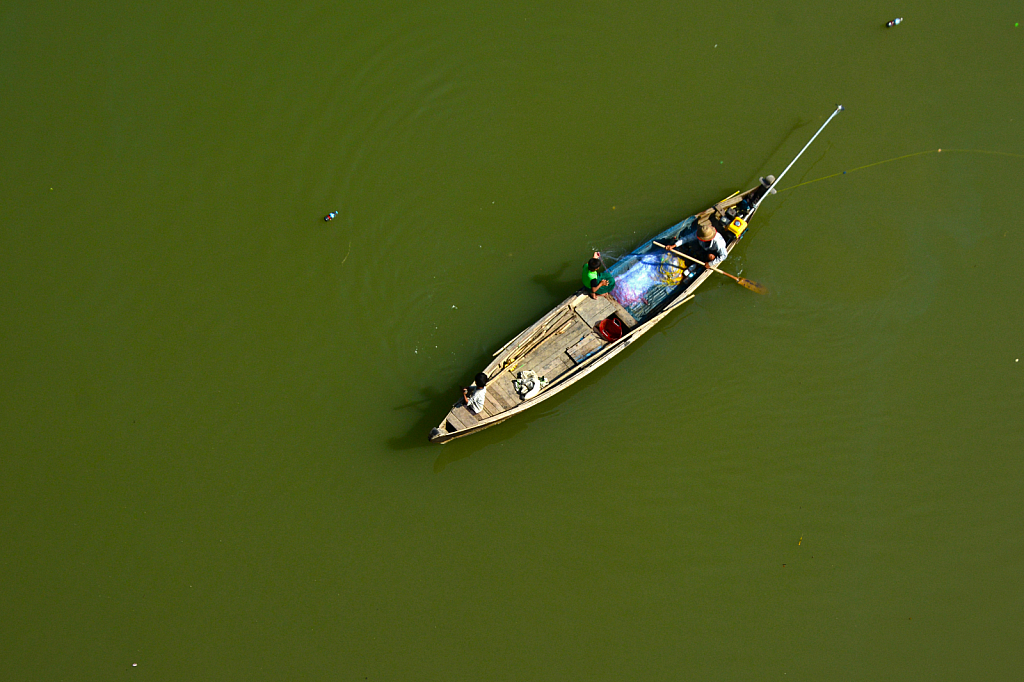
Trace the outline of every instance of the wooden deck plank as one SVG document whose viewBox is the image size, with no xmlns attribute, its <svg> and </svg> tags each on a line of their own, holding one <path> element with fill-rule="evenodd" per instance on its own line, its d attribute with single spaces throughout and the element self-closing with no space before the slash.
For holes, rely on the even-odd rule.
<svg viewBox="0 0 1024 682">
<path fill-rule="evenodd" d="M 543 326 L 539 330 L 537 334 L 521 345 L 525 351 L 519 353 L 519 357 L 524 357 L 530 354 L 537 348 L 548 342 L 566 322 L 574 317 L 574 312 L 567 307 L 562 310 L 561 314 L 554 316 Z M 509 357 L 518 354 L 514 351 L 509 353 Z"/>
<path fill-rule="evenodd" d="M 616 311 L 612 302 L 600 295 L 596 300 L 588 300 L 577 306 L 576 311 L 583 319 L 588 327 L 593 327 L 601 320 L 606 318 Z"/>
<path fill-rule="evenodd" d="M 485 417 L 492 417 L 507 411 L 509 408 L 501 404 L 496 398 L 496 394 L 490 390 L 488 390 L 485 397 L 484 411 Z"/>
<path fill-rule="evenodd" d="M 581 362 L 595 350 L 605 345 L 605 341 L 596 334 L 592 332 L 566 350 L 566 354 L 577 364 Z"/>
<path fill-rule="evenodd" d="M 553 316 L 572 302 L 572 298 L 570 297 L 553 308 L 533 324 L 528 327 L 521 332 L 508 343 L 504 349 L 517 345 L 524 341 L 529 334 L 549 320 Z M 496 355 L 500 355 L 500 351 Z"/>
<path fill-rule="evenodd" d="M 568 329 L 559 343 L 550 345 L 543 353 L 538 353 L 530 358 L 530 369 L 545 366 L 550 358 L 565 354 L 565 349 L 580 342 L 583 337 L 593 333 L 586 323 L 581 319 L 577 319 L 577 322 Z"/>
<path fill-rule="evenodd" d="M 637 322 L 629 312 L 616 301 L 612 300 L 611 302 L 615 310 L 616 314 L 629 330 L 637 326 Z"/>
<path fill-rule="evenodd" d="M 514 392 L 511 385 L 511 379 L 508 374 L 503 372 L 500 376 L 488 383 L 488 396 L 490 396 L 493 385 L 494 399 L 506 409 L 510 409 L 516 406 L 521 402 Z"/>
<path fill-rule="evenodd" d="M 552 357 L 536 371 L 539 376 L 543 376 L 547 379 L 549 383 L 554 381 L 574 365 L 569 359 L 566 354 L 563 352 Z"/>
<path fill-rule="evenodd" d="M 454 408 L 454 411 L 463 422 L 469 426 L 474 426 L 479 419 L 478 416 L 472 413 L 464 406 Z"/>
<path fill-rule="evenodd" d="M 523 357 L 513 369 L 513 373 L 526 369 L 533 369 L 537 364 L 553 354 L 561 352 L 573 336 L 574 330 L 584 326 L 579 317 L 574 314 L 570 319 L 573 323 L 560 334 L 554 334 Z M 560 329 L 564 322 L 554 329 Z"/>
<path fill-rule="evenodd" d="M 572 363 L 565 354 L 565 349 L 583 336 L 592 333 L 583 320 L 575 314 L 572 323 L 563 334 L 551 337 L 543 344 L 530 353 L 514 370 L 514 374 L 524 370 L 531 370 L 544 377 L 550 382 L 565 372 Z M 510 380 L 510 390 L 514 391 Z M 506 371 L 505 376 L 512 377 Z M 517 395 L 518 404 L 522 404 Z"/>
<path fill-rule="evenodd" d="M 467 422 L 463 421 L 461 413 L 468 413 L 468 411 L 463 408 L 453 408 L 445 419 L 459 429 L 457 430 L 463 430 L 472 426 L 474 422 Z"/>
<path fill-rule="evenodd" d="M 511 381 L 512 377 L 507 370 L 504 370 L 488 383 L 488 387 L 492 384 L 496 385 L 503 394 L 510 397 L 515 397 L 513 389 L 511 387 Z"/>
<path fill-rule="evenodd" d="M 472 413 L 465 407 L 459 407 L 452 411 L 458 413 L 459 418 L 466 424 L 471 427 L 476 425 L 478 421 L 487 418 L 482 414 L 476 415 Z"/>
<path fill-rule="evenodd" d="M 593 332 L 589 332 L 584 334 L 574 343 L 566 349 L 566 353 L 571 356 L 578 352 L 579 348 L 588 343 L 588 337 L 592 337 L 594 336 Z"/>
<path fill-rule="evenodd" d="M 526 360 L 519 369 L 529 369 L 535 371 L 540 367 L 544 366 L 551 357 L 563 354 L 566 347 L 588 331 L 584 324 L 580 319 L 563 334 L 553 339 L 542 347 L 537 349 L 528 356 Z"/>
<path fill-rule="evenodd" d="M 555 319 L 564 316 L 572 311 L 572 305 L 575 301 L 575 297 L 570 297 L 544 315 L 542 318 L 515 337 L 498 352 L 495 355 L 495 357 L 508 357 L 516 348 L 528 344 L 530 340 L 536 340 L 535 333 L 545 326 L 552 326 Z"/>
<path fill-rule="evenodd" d="M 564 345 L 562 336 L 551 339 L 528 355 L 523 364 L 522 368 L 529 369 L 533 369 L 541 364 L 545 359 L 558 352 L 558 349 Z"/>
</svg>

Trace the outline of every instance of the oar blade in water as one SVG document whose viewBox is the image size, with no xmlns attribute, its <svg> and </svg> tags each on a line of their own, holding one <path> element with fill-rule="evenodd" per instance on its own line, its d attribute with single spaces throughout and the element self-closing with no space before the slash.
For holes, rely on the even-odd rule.
<svg viewBox="0 0 1024 682">
<path fill-rule="evenodd" d="M 739 278 L 738 283 L 750 290 L 763 295 L 768 293 L 768 289 L 759 283 L 743 278 Z"/>
</svg>

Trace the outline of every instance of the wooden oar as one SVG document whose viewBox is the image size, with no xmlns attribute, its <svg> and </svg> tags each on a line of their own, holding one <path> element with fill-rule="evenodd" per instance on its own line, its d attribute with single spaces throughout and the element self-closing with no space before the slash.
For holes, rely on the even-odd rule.
<svg viewBox="0 0 1024 682">
<path fill-rule="evenodd" d="M 708 269 L 731 278 L 744 287 L 759 294 L 767 294 L 768 290 L 763 285 L 745 278 L 740 278 L 731 274 L 714 267 L 709 267 Z M 706 266 L 708 265 L 698 259 L 681 252 L 673 248 L 655 241 L 655 245 L 666 249 L 676 255 L 689 260 L 697 264 Z"/>
</svg>

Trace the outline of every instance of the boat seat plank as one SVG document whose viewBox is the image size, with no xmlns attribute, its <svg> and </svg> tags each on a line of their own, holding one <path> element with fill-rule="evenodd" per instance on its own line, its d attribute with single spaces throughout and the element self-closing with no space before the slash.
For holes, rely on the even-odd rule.
<svg viewBox="0 0 1024 682">
<path fill-rule="evenodd" d="M 576 312 L 584 321 L 591 328 L 596 325 L 599 321 L 608 317 L 616 311 L 612 301 L 600 296 L 596 299 L 589 299 L 579 304 L 576 308 Z"/>
<path fill-rule="evenodd" d="M 528 369 L 543 374 L 541 371 L 551 358 L 563 355 L 564 349 L 589 331 L 581 321 L 577 321 L 577 323 L 571 326 L 569 331 L 557 340 L 546 345 L 530 355 L 518 369 Z"/>
<path fill-rule="evenodd" d="M 449 413 L 446 420 L 453 425 L 460 431 L 470 428 L 471 424 L 463 421 L 459 412 L 457 410 L 460 408 L 453 408 Z M 463 407 L 462 412 L 468 413 Z"/>
<path fill-rule="evenodd" d="M 451 411 L 453 415 L 457 417 L 468 428 L 476 426 L 477 422 L 485 417 L 482 415 L 475 415 L 468 410 L 465 406 L 460 406 L 455 408 Z"/>
<path fill-rule="evenodd" d="M 591 353 L 604 345 L 604 341 L 596 334 L 592 332 L 583 337 L 583 338 L 566 350 L 566 354 L 577 364 L 581 362 L 588 357 Z"/>
<path fill-rule="evenodd" d="M 616 301 L 612 300 L 611 302 L 614 308 L 616 314 L 628 329 L 634 328 L 637 324 L 637 322 L 629 312 Z"/>
</svg>

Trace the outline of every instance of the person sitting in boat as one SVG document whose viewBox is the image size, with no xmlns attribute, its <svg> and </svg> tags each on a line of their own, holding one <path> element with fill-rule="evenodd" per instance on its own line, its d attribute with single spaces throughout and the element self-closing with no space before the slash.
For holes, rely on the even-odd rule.
<svg viewBox="0 0 1024 682">
<path fill-rule="evenodd" d="M 486 396 L 486 386 L 488 379 L 487 375 L 482 372 L 475 377 L 475 384 L 467 388 L 463 388 L 463 398 L 465 405 L 470 412 L 474 414 L 479 414 L 483 409 Z"/>
<path fill-rule="evenodd" d="M 595 252 L 593 257 L 584 265 L 582 273 L 582 279 L 584 287 L 588 290 L 591 298 L 594 299 L 599 295 L 610 298 L 609 292 L 612 291 L 615 285 L 615 280 L 609 273 L 597 274 L 602 266 L 600 258 L 600 252 Z"/>
<path fill-rule="evenodd" d="M 705 268 L 717 267 L 728 254 L 724 239 L 710 223 L 701 223 L 697 231 L 686 236 L 680 235 L 671 248 L 681 250 L 685 253 L 705 262 Z M 699 274 L 699 266 L 692 265 L 686 269 L 686 275 L 691 276 Z"/>
</svg>

